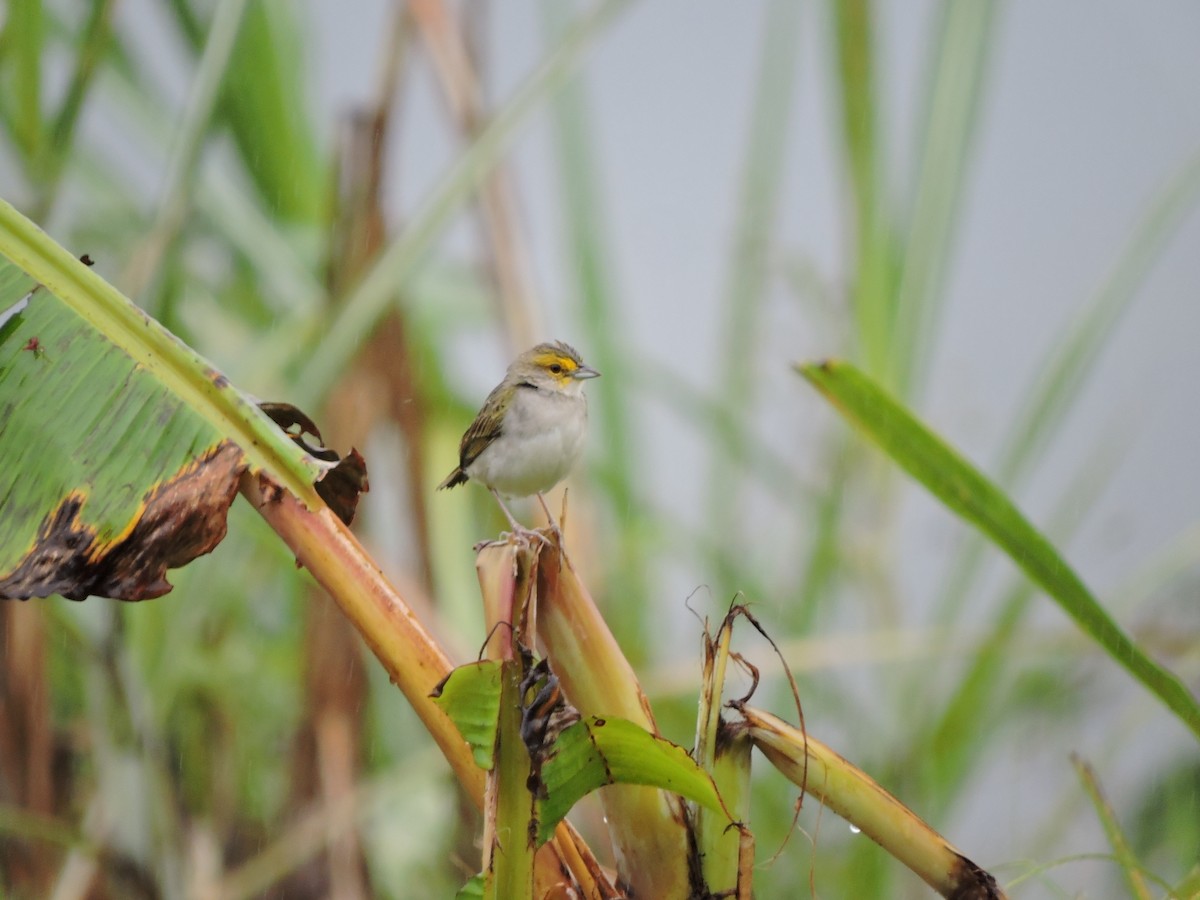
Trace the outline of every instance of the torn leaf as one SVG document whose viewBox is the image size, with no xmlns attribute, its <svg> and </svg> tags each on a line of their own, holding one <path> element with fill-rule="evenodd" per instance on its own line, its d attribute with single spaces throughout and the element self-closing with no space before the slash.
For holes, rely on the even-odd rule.
<svg viewBox="0 0 1200 900">
<path fill-rule="evenodd" d="M 711 778 L 682 747 L 654 735 L 634 723 L 618 718 L 585 717 L 566 727 L 543 731 L 531 724 L 539 715 L 549 721 L 559 707 L 556 681 L 552 681 L 548 670 L 530 669 L 539 673 L 524 684 L 528 700 L 523 710 L 522 732 L 541 736 L 530 749 L 534 762 L 527 788 L 538 798 L 538 846 L 550 839 L 555 828 L 579 799 L 597 788 L 614 783 L 647 785 L 665 789 L 728 816 Z M 481 768 L 492 767 L 500 693 L 500 664 L 492 660 L 455 668 L 432 694 L 469 743 Z"/>
<path fill-rule="evenodd" d="M 188 463 L 178 475 L 150 490 L 136 511 L 128 532 L 106 541 L 83 514 L 90 497 L 80 492 L 71 492 L 43 519 L 32 547 L 0 581 L 0 598 L 23 599 L 59 594 L 75 601 L 94 595 L 130 600 L 150 599 L 168 593 L 172 587 L 165 577 L 167 568 L 178 568 L 217 546 L 226 533 L 226 514 L 236 494 L 240 475 L 246 466 L 242 453 L 226 441 L 198 460 Z"/>
<path fill-rule="evenodd" d="M 302 411 L 290 404 L 278 402 L 260 402 L 259 406 L 293 441 L 312 457 L 328 464 L 315 485 L 316 491 L 325 502 L 346 525 L 352 524 L 361 493 L 370 491 L 365 460 L 354 447 L 345 457 L 339 457 L 335 451 L 323 445 L 323 439 L 317 425 Z M 317 439 L 315 446 L 306 439 L 307 434 Z"/>
<path fill-rule="evenodd" d="M 209 364 L 95 274 L 13 208 L 0 201 L 0 599 L 40 597 L 56 593 L 79 600 L 94 594 L 133 601 L 158 596 L 171 589 L 166 573 L 213 549 L 225 535 L 226 515 L 243 471 L 265 472 L 312 508 L 320 503 L 312 484 L 331 467 L 311 458 Z M 366 476 L 360 460 L 352 460 L 343 481 L 351 487 Z"/>
<path fill-rule="evenodd" d="M 682 747 L 650 733 L 628 720 L 590 716 L 565 729 L 559 736 L 540 767 L 538 846 L 553 837 L 554 829 L 575 803 L 589 792 L 608 784 L 636 784 L 657 787 L 682 796 L 717 812 L 724 812 L 725 808 L 709 774 L 703 771 Z"/>
</svg>

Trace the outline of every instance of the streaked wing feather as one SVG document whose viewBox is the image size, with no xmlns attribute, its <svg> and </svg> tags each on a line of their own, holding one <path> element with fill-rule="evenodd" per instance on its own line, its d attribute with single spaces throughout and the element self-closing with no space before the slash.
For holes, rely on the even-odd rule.
<svg viewBox="0 0 1200 900">
<path fill-rule="evenodd" d="M 511 392 L 505 398 L 503 384 L 497 386 L 487 397 L 482 408 L 474 421 L 464 434 L 460 446 L 460 467 L 465 470 L 486 448 L 502 434 L 502 425 L 504 414 L 512 399 Z"/>
</svg>

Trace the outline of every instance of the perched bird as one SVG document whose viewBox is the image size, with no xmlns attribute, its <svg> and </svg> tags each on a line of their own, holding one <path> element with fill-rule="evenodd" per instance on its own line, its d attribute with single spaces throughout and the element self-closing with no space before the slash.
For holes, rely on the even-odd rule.
<svg viewBox="0 0 1200 900">
<path fill-rule="evenodd" d="M 601 374 L 583 363 L 578 353 L 566 343 L 557 341 L 539 344 L 522 354 L 509 366 L 502 382 L 491 392 L 461 441 L 459 464 L 437 488 L 451 488 L 473 479 L 484 485 L 495 496 L 515 532 L 524 533 L 502 499 L 536 495 L 553 524 L 543 494 L 563 479 L 582 453 L 587 423 L 587 405 L 582 383 Z"/>
</svg>

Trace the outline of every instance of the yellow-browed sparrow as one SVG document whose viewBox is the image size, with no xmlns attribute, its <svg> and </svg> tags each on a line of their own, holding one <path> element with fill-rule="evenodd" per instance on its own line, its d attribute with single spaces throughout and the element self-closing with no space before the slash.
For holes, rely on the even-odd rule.
<svg viewBox="0 0 1200 900">
<path fill-rule="evenodd" d="M 582 383 L 601 374 L 583 363 L 578 353 L 564 342 L 541 343 L 519 356 L 508 368 L 505 378 L 487 397 L 478 415 L 462 437 L 459 464 L 440 485 L 439 489 L 452 488 L 473 478 L 491 490 L 516 533 L 526 533 L 505 505 L 503 499 L 536 495 L 553 525 L 543 494 L 563 479 L 582 453 L 587 423 L 587 405 Z"/>
</svg>

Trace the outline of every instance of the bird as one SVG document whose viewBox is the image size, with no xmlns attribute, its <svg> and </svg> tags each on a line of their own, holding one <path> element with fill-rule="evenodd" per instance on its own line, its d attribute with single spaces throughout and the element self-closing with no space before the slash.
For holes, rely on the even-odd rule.
<svg viewBox="0 0 1200 900">
<path fill-rule="evenodd" d="M 491 492 L 517 535 L 538 534 L 521 527 L 503 500 L 536 495 L 551 524 L 557 530 L 543 496 L 566 476 L 582 454 L 587 428 L 587 401 L 583 389 L 585 382 L 601 374 L 585 364 L 577 351 L 563 341 L 542 342 L 517 357 L 508 367 L 504 378 L 490 393 L 460 442 L 459 463 L 438 486 L 438 490 L 449 489 L 474 479 Z"/>
</svg>

